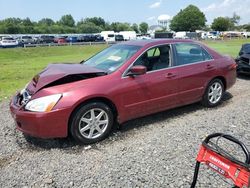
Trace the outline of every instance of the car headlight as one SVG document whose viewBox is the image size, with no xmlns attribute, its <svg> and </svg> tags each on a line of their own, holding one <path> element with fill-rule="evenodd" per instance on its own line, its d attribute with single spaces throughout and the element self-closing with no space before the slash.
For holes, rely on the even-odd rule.
<svg viewBox="0 0 250 188">
<path fill-rule="evenodd" d="M 56 95 L 51 95 L 44 97 L 39 98 L 29 101 L 25 107 L 26 110 L 37 112 L 50 112 L 57 103 L 62 96 L 62 94 L 54 94 Z"/>
</svg>

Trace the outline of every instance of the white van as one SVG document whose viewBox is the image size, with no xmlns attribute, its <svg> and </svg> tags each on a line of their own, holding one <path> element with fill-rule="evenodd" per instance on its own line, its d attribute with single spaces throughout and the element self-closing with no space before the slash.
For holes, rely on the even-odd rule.
<svg viewBox="0 0 250 188">
<path fill-rule="evenodd" d="M 110 42 L 114 42 L 115 40 L 115 32 L 113 31 L 103 31 L 99 34 L 104 38 L 105 41 Z"/>
<path fill-rule="evenodd" d="M 134 31 L 120 31 L 119 33 L 121 36 L 122 34 L 125 41 L 132 40 L 136 40 L 137 39 L 136 32 Z"/>
<path fill-rule="evenodd" d="M 187 34 L 187 32 L 183 31 L 179 32 L 176 32 L 174 36 L 174 39 L 188 39 Z"/>
</svg>

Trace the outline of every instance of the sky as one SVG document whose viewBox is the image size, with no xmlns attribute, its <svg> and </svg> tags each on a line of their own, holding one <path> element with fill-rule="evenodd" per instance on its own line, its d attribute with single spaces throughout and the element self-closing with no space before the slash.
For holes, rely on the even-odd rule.
<svg viewBox="0 0 250 188">
<path fill-rule="evenodd" d="M 190 4 L 197 6 L 202 11 L 205 13 L 207 20 L 207 24 L 211 24 L 214 18 L 221 16 L 232 16 L 234 12 L 242 17 L 240 23 L 243 24 L 250 23 L 250 0 L 209 0 L 203 1 L 199 0 L 122 0 L 72 0 L 4 0 L 0 0 L 0 20 L 10 17 L 15 17 L 24 18 L 29 17 L 32 21 L 37 21 L 43 18 L 51 18 L 54 20 L 59 20 L 62 15 L 71 14 L 77 22 L 83 18 L 90 17 L 101 17 L 105 19 L 105 21 L 112 22 L 117 22 L 140 23 L 144 21 L 152 25 L 157 24 L 157 18 L 161 15 L 167 15 L 172 17 Z"/>
</svg>

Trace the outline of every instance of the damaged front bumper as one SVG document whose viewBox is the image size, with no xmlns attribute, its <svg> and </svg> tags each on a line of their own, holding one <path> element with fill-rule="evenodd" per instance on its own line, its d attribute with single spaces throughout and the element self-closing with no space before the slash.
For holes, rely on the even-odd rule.
<svg viewBox="0 0 250 188">
<path fill-rule="evenodd" d="M 10 111 L 16 125 L 16 128 L 22 132 L 28 135 L 41 138 L 56 138 L 67 137 L 68 133 L 68 116 L 70 113 L 70 109 L 59 109 L 49 112 L 31 112 L 24 109 L 23 106 L 18 103 L 20 97 L 19 93 L 18 95 L 14 96 L 11 101 L 10 104 Z"/>
</svg>

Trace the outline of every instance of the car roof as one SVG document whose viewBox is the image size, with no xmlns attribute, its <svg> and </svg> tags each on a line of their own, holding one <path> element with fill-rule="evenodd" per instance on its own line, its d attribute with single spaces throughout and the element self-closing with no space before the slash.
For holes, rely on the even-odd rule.
<svg viewBox="0 0 250 188">
<path fill-rule="evenodd" d="M 250 43 L 246 43 L 242 45 L 244 49 L 244 47 L 249 47 L 250 45 Z"/>
<path fill-rule="evenodd" d="M 134 40 L 122 43 L 123 44 L 131 45 L 140 46 L 149 46 L 164 44 L 172 43 L 185 42 L 194 42 L 193 40 L 187 39 L 150 39 L 148 40 Z"/>
</svg>

